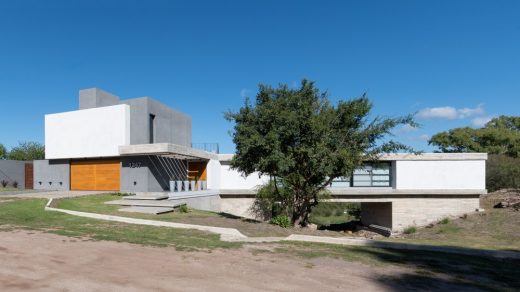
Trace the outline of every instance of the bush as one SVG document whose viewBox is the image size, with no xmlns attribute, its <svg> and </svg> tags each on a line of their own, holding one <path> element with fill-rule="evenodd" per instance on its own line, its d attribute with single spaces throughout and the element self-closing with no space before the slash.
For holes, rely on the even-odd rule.
<svg viewBox="0 0 520 292">
<path fill-rule="evenodd" d="M 185 204 L 180 206 L 179 207 L 179 212 L 184 213 L 188 213 L 189 211 L 189 209 L 187 205 Z"/>
<path fill-rule="evenodd" d="M 291 213 L 292 207 L 291 195 L 290 191 L 280 181 L 276 189 L 274 183 L 275 182 L 271 181 L 258 189 L 253 206 L 252 204 L 251 210 L 257 219 L 265 220 L 269 220 L 279 215 L 284 215 L 288 217 Z M 278 192 L 275 190 L 278 189 Z"/>
<path fill-rule="evenodd" d="M 18 182 L 17 181 L 13 181 L 12 185 L 14 188 L 18 188 Z"/>
<path fill-rule="evenodd" d="M 0 182 L 2 186 L 3 187 L 5 188 L 8 184 L 8 181 L 4 180 L 3 180 Z"/>
<path fill-rule="evenodd" d="M 405 234 L 412 234 L 416 232 L 417 230 L 418 229 L 414 226 L 410 226 L 406 228 L 405 228 L 403 232 Z"/>
<path fill-rule="evenodd" d="M 500 189 L 509 188 L 520 188 L 520 158 L 514 158 L 503 155 L 489 155 L 486 165 L 486 179 L 487 189 L 492 192 Z"/>
<path fill-rule="evenodd" d="M 448 217 L 445 217 L 439 221 L 439 224 L 448 224 L 450 220 Z"/>
<path fill-rule="evenodd" d="M 273 217 L 270 221 L 271 224 L 277 225 L 281 227 L 286 228 L 290 226 L 291 225 L 291 221 L 289 217 L 284 215 L 280 215 Z"/>
</svg>

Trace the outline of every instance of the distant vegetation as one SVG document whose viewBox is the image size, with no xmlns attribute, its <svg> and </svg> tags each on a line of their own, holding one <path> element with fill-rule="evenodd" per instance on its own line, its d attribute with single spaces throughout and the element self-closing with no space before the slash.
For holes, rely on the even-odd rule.
<svg viewBox="0 0 520 292">
<path fill-rule="evenodd" d="M 520 117 L 516 116 L 501 116 L 492 120 L 483 127 L 476 129 L 468 127 L 451 129 L 451 130 L 439 133 L 433 136 L 429 142 L 430 145 L 437 146 L 441 152 L 484 152 L 490 154 L 487 162 L 486 173 L 487 188 L 491 191 L 497 190 L 503 188 L 520 188 Z"/>
<path fill-rule="evenodd" d="M 7 151 L 6 147 L 2 144 L 0 144 L 0 159 L 5 159 L 26 161 L 37 160 L 45 158 L 45 149 L 44 145 L 38 142 L 24 141 L 26 142 L 18 142 L 20 143 L 9 151 Z"/>
</svg>

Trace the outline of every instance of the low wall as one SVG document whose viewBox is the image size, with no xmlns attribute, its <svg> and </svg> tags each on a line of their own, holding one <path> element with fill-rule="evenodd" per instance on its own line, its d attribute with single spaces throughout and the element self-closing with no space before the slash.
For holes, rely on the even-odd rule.
<svg viewBox="0 0 520 292">
<path fill-rule="evenodd" d="M 34 189 L 43 190 L 70 190 L 70 166 L 68 160 L 36 160 L 33 162 L 34 168 Z"/>
<path fill-rule="evenodd" d="M 30 162 L 23 161 L 9 160 L 0 160 L 0 181 L 4 180 L 8 182 L 10 187 L 12 183 L 16 181 L 19 189 L 25 189 L 25 164 Z"/>
<path fill-rule="evenodd" d="M 185 204 L 189 207 L 200 210 L 203 210 L 215 212 L 221 212 L 221 197 L 217 194 L 212 195 L 204 196 L 197 196 L 189 198 L 184 198 L 178 199 L 171 197 L 168 199 L 181 204 Z"/>
<path fill-rule="evenodd" d="M 379 225 L 390 228 L 394 231 L 398 232 L 409 226 L 424 226 L 440 220 L 445 217 L 453 217 L 474 212 L 479 208 L 479 195 L 409 195 L 407 196 L 391 197 L 335 198 L 328 201 L 337 202 L 352 202 L 361 203 L 361 217 L 362 223 L 366 225 L 373 224 Z M 220 205 L 220 211 L 238 216 L 249 218 L 254 218 L 254 215 L 249 211 L 254 201 L 254 196 L 246 195 L 221 196 Z"/>
</svg>

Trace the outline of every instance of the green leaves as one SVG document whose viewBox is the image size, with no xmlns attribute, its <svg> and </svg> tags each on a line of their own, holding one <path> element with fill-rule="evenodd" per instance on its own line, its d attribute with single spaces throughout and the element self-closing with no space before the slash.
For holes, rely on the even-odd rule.
<svg viewBox="0 0 520 292">
<path fill-rule="evenodd" d="M 19 142 L 19 145 L 12 148 L 8 154 L 7 158 L 13 160 L 21 160 L 25 161 L 36 160 L 45 158 L 45 146 L 37 142 Z"/>
<path fill-rule="evenodd" d="M 457 128 L 444 132 L 439 133 L 435 135 L 430 139 L 429 144 L 439 147 L 441 152 L 486 152 L 492 154 L 503 154 L 512 157 L 520 157 L 520 117 L 506 116 L 501 116 L 491 120 L 483 128 L 475 129 L 467 127 L 463 128 Z"/>
<path fill-rule="evenodd" d="M 392 118 L 377 117 L 371 120 L 368 117 L 372 108 L 372 104 L 365 95 L 359 98 L 341 101 L 335 106 L 329 102 L 327 93 L 319 90 L 312 81 L 303 80 L 298 89 L 293 89 L 284 84 L 275 89 L 267 85 L 261 85 L 253 105 L 247 99 L 244 106 L 237 112 L 229 112 L 225 114 L 226 119 L 235 123 L 233 137 L 237 152 L 230 165 L 246 175 L 257 171 L 263 175 L 280 178 L 293 194 L 293 207 L 298 216 L 309 206 L 317 202 L 318 194 L 336 177 L 349 176 L 363 160 L 381 151 L 392 152 L 411 149 L 397 142 L 382 142 L 383 138 L 396 126 L 402 124 L 416 125 L 411 116 Z"/>
</svg>

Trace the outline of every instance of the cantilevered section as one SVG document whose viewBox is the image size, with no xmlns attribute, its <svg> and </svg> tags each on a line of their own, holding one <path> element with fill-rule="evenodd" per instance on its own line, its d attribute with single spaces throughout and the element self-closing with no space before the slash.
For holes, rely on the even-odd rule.
<svg viewBox="0 0 520 292">
<path fill-rule="evenodd" d="M 486 153 L 424 153 L 420 154 L 404 153 L 393 153 L 389 154 L 381 154 L 377 160 L 384 161 L 438 161 L 461 160 L 487 160 L 488 154 Z M 229 161 L 233 158 L 234 154 L 220 154 L 217 158 L 221 161 Z"/>
<path fill-rule="evenodd" d="M 166 156 L 179 159 L 202 159 L 207 160 L 214 159 L 218 159 L 218 154 L 212 153 L 197 149 L 180 145 L 167 143 L 156 143 L 154 144 L 143 144 L 133 145 L 119 146 L 119 154 L 122 156 L 130 156 L 151 155 L 155 155 Z"/>
</svg>

